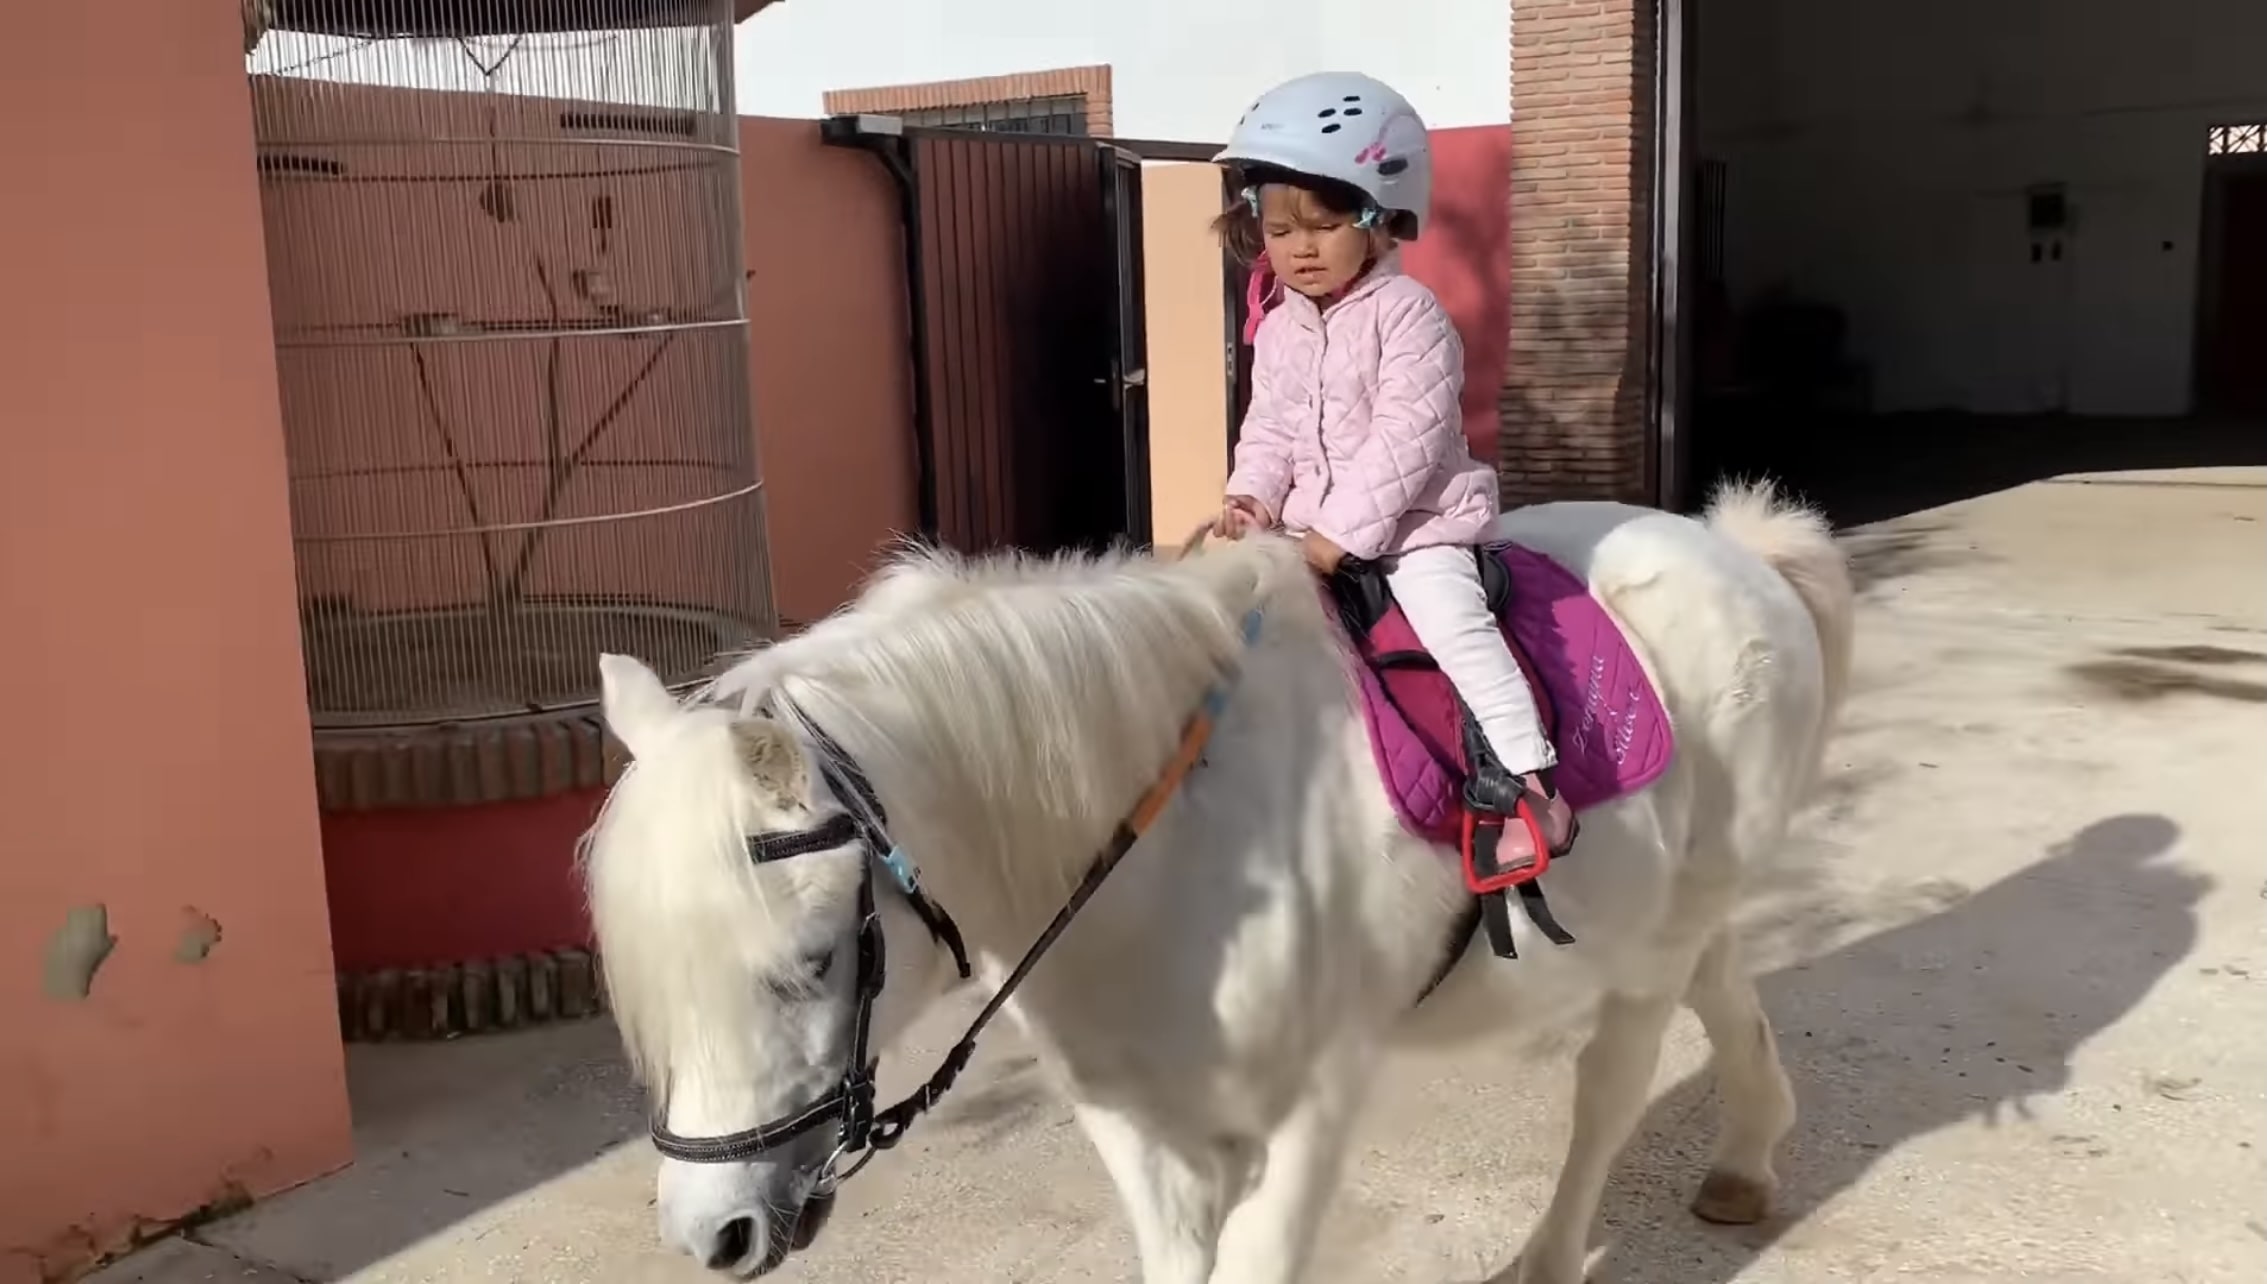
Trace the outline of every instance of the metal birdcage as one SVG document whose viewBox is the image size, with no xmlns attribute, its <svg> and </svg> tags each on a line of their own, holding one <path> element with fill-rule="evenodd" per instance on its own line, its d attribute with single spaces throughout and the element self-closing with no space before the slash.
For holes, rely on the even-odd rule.
<svg viewBox="0 0 2267 1284">
<path fill-rule="evenodd" d="M 246 0 L 246 35 L 289 472 L 309 697 L 318 733 L 402 732 L 588 711 L 600 651 L 634 652 L 675 683 L 704 675 L 718 653 L 758 644 L 776 630 L 749 397 L 737 125 L 732 92 L 733 0 Z"/>
</svg>

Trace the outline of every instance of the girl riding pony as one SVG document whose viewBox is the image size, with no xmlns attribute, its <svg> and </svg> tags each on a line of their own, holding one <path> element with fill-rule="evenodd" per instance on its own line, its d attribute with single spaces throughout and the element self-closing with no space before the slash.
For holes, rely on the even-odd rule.
<svg viewBox="0 0 2267 1284">
<path fill-rule="evenodd" d="M 1499 515 L 1498 476 L 1470 454 L 1461 426 L 1462 346 L 1449 316 L 1430 289 L 1401 272 L 1397 246 L 1423 233 L 1432 181 L 1429 139 L 1421 118 L 1401 94 L 1365 75 L 1321 72 L 1268 90 L 1246 113 L 1218 160 L 1229 165 L 1241 194 L 1214 225 L 1231 251 L 1255 269 L 1252 393 L 1215 532 L 1228 537 L 1276 527 L 1301 537 L 1309 564 L 1324 577 L 1367 562 L 1380 567 L 1410 627 L 1460 696 L 1506 775 L 1483 768 L 1472 771 L 1465 802 L 1473 809 L 1508 817 L 1524 802 L 1551 856 L 1570 846 L 1577 826 L 1551 780 L 1556 754 L 1543 730 L 1531 689 L 1490 608 L 1475 551 Z M 1534 837 L 1524 825 L 1508 825 L 1497 857 L 1507 869 L 1534 861 Z"/>
</svg>

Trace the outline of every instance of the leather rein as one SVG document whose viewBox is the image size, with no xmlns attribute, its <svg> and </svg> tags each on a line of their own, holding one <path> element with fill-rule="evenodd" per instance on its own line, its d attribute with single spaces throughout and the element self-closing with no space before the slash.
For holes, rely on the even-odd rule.
<svg viewBox="0 0 2267 1284">
<path fill-rule="evenodd" d="M 872 1048 L 872 1016 L 885 979 L 886 945 L 876 899 L 875 868 L 884 869 L 937 942 L 951 954 L 962 980 L 974 975 L 965 941 L 952 917 L 920 887 L 913 866 L 887 832 L 888 818 L 864 772 L 822 731 L 814 730 L 820 770 L 837 796 L 853 804 L 853 811 L 838 813 L 806 829 L 758 834 L 747 838 L 747 857 L 760 865 L 859 846 L 865 857 L 857 894 L 857 972 L 851 1044 L 843 1077 L 832 1091 L 788 1115 L 740 1132 L 708 1137 L 683 1137 L 656 1118 L 649 1129 L 659 1154 L 686 1163 L 721 1164 L 753 1161 L 833 1122 L 838 1142 L 819 1177 L 820 1190 L 831 1190 L 863 1168 L 876 1154 L 896 1147 L 920 1117 L 938 1104 L 974 1056 L 978 1038 L 1135 844 L 1195 767 L 1240 672 L 1239 664 L 1212 685 L 1188 721 L 1172 758 L 1097 854 L 1081 881 L 920 1089 L 888 1108 L 875 1109 L 878 1057 Z M 1262 614 L 1255 608 L 1244 617 L 1243 640 L 1248 648 L 1258 637 Z M 1181 557 L 1193 553 L 1203 542 L 1201 534 L 1183 547 Z"/>
</svg>

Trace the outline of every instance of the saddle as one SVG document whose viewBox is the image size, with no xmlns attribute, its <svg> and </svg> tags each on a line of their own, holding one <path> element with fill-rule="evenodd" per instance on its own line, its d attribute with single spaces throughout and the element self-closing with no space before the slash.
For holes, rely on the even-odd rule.
<svg viewBox="0 0 2267 1284">
<path fill-rule="evenodd" d="M 1553 915 L 1539 883 L 1552 859 L 1535 827 L 1537 857 L 1506 867 L 1496 853 L 1506 823 L 1534 823 L 1497 800 L 1520 796 L 1460 696 L 1420 643 L 1393 599 L 1383 564 L 1350 558 L 1322 586 L 1347 635 L 1354 676 L 1378 769 L 1405 829 L 1432 842 L 1456 845 L 1464 883 L 1475 899 L 1432 986 L 1439 984 L 1473 932 L 1485 925 L 1492 950 L 1499 957 L 1516 958 L 1505 898 L 1513 893 L 1544 938 L 1563 946 L 1574 939 Z M 1531 687 L 1544 729 L 1559 753 L 1554 784 L 1576 814 L 1643 788 L 1665 772 L 1674 751 L 1670 724 L 1650 680 L 1618 626 L 1579 579 L 1550 559 L 1513 543 L 1474 550 L 1488 604 Z"/>
</svg>

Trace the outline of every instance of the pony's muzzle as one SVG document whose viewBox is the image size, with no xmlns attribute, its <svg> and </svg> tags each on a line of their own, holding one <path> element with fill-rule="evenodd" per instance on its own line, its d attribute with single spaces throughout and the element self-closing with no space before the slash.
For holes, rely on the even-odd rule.
<svg viewBox="0 0 2267 1284">
<path fill-rule="evenodd" d="M 799 1209 L 787 1212 L 775 1209 L 749 1210 L 732 1215 L 687 1235 L 679 1247 L 712 1271 L 739 1279 L 754 1279 L 775 1270 L 793 1253 L 810 1247 L 832 1215 L 836 1196 L 831 1192 L 814 1193 Z"/>
<path fill-rule="evenodd" d="M 770 1213 L 762 1209 L 745 1209 L 705 1223 L 685 1227 L 667 1238 L 675 1241 L 672 1246 L 699 1261 L 708 1270 L 743 1279 L 759 1276 L 777 1267 L 790 1251 L 787 1237 L 778 1233 Z"/>
</svg>

